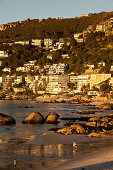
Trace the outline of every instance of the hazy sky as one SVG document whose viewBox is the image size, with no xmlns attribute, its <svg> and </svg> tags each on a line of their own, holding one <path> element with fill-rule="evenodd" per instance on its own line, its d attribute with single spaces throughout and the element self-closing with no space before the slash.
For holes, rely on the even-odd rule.
<svg viewBox="0 0 113 170">
<path fill-rule="evenodd" d="M 97 13 L 103 11 L 110 12 L 108 11 L 113 11 L 113 0 L 0 0 L 0 24 L 1 24 L 9 22 L 24 20 L 27 18 L 35 19 L 50 18 L 48 17 L 55 18 L 61 17 L 66 18 L 70 18 L 78 16 L 81 16 L 81 14 L 93 13 Z"/>
</svg>

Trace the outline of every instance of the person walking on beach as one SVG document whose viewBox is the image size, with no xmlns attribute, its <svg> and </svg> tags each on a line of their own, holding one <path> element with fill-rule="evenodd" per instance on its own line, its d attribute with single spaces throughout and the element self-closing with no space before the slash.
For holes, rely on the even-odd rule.
<svg viewBox="0 0 113 170">
<path fill-rule="evenodd" d="M 74 139 L 73 143 L 73 147 L 77 147 L 77 144 Z"/>
</svg>

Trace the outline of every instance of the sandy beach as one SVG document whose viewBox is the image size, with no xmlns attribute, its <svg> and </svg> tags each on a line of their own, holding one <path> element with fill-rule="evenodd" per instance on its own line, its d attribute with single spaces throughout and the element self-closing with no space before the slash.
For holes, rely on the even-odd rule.
<svg viewBox="0 0 113 170">
<path fill-rule="evenodd" d="M 70 161 L 68 161 L 55 167 L 54 168 L 54 169 L 55 170 L 61 169 L 64 170 L 80 170 L 84 169 L 89 170 L 103 170 L 107 169 L 105 170 L 111 169 L 109 170 L 113 169 L 113 147 L 112 147 L 99 151 L 97 151 L 97 152 L 85 155 Z M 51 168 L 47 169 L 49 170 L 52 170 L 53 169 L 53 167 Z"/>
<path fill-rule="evenodd" d="M 63 163 L 61 163 L 55 166 L 48 168 L 45 169 L 50 170 L 70 170 L 80 170 L 84 169 L 89 170 L 104 170 L 113 169 L 113 147 L 108 147 L 101 150 L 95 151 L 94 152 L 85 154 L 78 157 L 72 160 L 69 160 Z M 82 135 L 68 135 L 68 136 L 57 134 L 46 134 L 44 135 L 35 137 L 33 140 L 33 144 L 35 142 L 41 145 L 42 141 L 46 141 L 42 143 L 45 144 L 50 145 L 61 144 L 70 144 L 74 141 L 72 140 L 76 140 L 79 146 L 79 143 L 99 141 L 102 140 L 102 141 L 105 139 L 93 138 L 89 138 L 88 136 Z M 45 140 L 42 139 L 44 138 Z M 47 143 L 45 142 L 48 141 Z"/>
</svg>

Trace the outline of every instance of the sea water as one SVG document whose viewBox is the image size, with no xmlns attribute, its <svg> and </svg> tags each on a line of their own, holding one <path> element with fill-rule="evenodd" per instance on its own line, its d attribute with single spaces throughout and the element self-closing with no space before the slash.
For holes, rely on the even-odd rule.
<svg viewBox="0 0 113 170">
<path fill-rule="evenodd" d="M 48 133 L 52 133 L 48 130 L 52 128 L 57 128 L 64 127 L 64 123 L 67 121 L 62 120 L 57 124 L 56 125 L 50 124 L 33 125 L 27 124 L 22 124 L 22 122 L 27 116 L 33 112 L 40 112 L 44 117 L 44 118 L 50 113 L 55 113 L 59 114 L 61 119 L 62 118 L 66 117 L 75 118 L 80 117 L 80 115 L 76 113 L 82 110 L 93 110 L 88 106 L 78 105 L 74 104 L 62 103 L 38 103 L 35 101 L 14 101 L 12 100 L 6 101 L 1 100 L 0 103 L 0 112 L 4 114 L 9 115 L 15 118 L 17 124 L 13 125 L 6 125 L 0 126 L 0 169 L 11 169 L 15 168 L 22 169 L 45 169 L 58 163 L 61 162 L 65 161 L 69 159 L 75 158 L 80 155 L 88 152 L 95 151 L 98 147 L 102 147 L 106 145 L 106 140 L 102 142 L 101 141 L 88 143 L 87 142 L 83 144 L 81 143 L 78 148 L 78 150 L 73 149 L 73 145 L 71 144 L 59 144 L 53 145 L 49 144 L 47 145 L 39 144 L 36 142 L 30 142 L 36 139 L 34 137 L 39 136 Z M 24 105 L 30 107 L 28 108 L 20 108 L 21 105 Z M 16 165 L 12 164 L 15 159 L 16 161 Z M 108 142 L 112 145 L 111 141 Z"/>
</svg>

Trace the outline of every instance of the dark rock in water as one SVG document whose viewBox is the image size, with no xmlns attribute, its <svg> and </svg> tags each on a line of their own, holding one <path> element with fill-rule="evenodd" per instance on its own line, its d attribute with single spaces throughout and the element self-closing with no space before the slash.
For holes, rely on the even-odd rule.
<svg viewBox="0 0 113 170">
<path fill-rule="evenodd" d="M 60 117 L 58 114 L 54 113 L 53 114 L 51 113 L 50 115 L 49 113 L 45 119 L 45 123 L 54 124 L 58 123 L 57 119 Z"/>
<path fill-rule="evenodd" d="M 57 132 L 57 130 L 61 129 L 59 128 L 51 128 L 47 130 Z"/>
<path fill-rule="evenodd" d="M 34 107 L 24 106 L 26 105 L 22 105 L 17 107 L 24 108 L 32 108 Z"/>
<path fill-rule="evenodd" d="M 0 115 L 0 125 L 11 124 L 15 124 L 16 122 L 14 118 L 10 116 L 2 114 L 1 112 Z"/>
<path fill-rule="evenodd" d="M 75 118 L 66 117 L 62 118 L 59 119 L 63 120 L 78 120 L 80 118 Z"/>
<path fill-rule="evenodd" d="M 61 118 L 59 119 L 64 120 L 77 121 L 77 120 L 80 121 L 88 121 L 89 119 L 89 117 L 82 117 L 76 118 L 64 117 L 66 118 Z"/>
<path fill-rule="evenodd" d="M 32 124 L 36 124 L 34 123 L 40 124 L 44 123 L 44 118 L 41 113 L 37 112 L 34 112 L 28 116 L 22 123 Z"/>
<path fill-rule="evenodd" d="M 69 126 L 73 124 L 73 123 L 69 121 L 65 123 L 64 126 Z"/>
<path fill-rule="evenodd" d="M 95 111 L 82 111 L 80 112 L 76 112 L 79 114 L 85 115 L 90 114 L 95 114 Z"/>
</svg>

